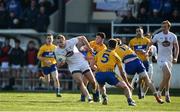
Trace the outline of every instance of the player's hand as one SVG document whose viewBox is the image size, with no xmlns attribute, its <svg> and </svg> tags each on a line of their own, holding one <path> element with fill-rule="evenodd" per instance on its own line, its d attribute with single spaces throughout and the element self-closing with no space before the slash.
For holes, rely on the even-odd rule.
<svg viewBox="0 0 180 112">
<path fill-rule="evenodd" d="M 177 58 L 173 58 L 173 63 L 177 63 Z"/>
<path fill-rule="evenodd" d="M 49 66 L 51 65 L 51 62 L 49 60 L 45 60 L 46 65 Z"/>
<path fill-rule="evenodd" d="M 89 52 L 93 54 L 94 51 L 92 47 L 91 49 L 90 47 Z"/>
<path fill-rule="evenodd" d="M 129 84 L 127 84 L 129 88 L 131 91 L 135 89 L 128 83 Z"/>
<path fill-rule="evenodd" d="M 57 65 L 59 67 L 63 66 L 65 63 L 65 61 L 60 61 L 62 62 L 58 62 Z"/>
</svg>

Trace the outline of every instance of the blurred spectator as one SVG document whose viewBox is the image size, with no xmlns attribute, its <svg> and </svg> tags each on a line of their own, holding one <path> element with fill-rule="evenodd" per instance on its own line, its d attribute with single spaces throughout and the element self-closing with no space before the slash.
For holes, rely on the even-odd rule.
<svg viewBox="0 0 180 112">
<path fill-rule="evenodd" d="M 27 48 L 25 52 L 25 61 L 26 59 L 25 63 L 27 67 L 27 70 L 29 82 L 29 89 L 31 90 L 35 90 L 35 86 L 37 86 L 37 81 L 35 79 L 39 76 L 37 75 L 38 69 L 38 61 L 37 57 L 38 49 L 35 47 L 36 45 L 34 41 L 29 41 L 28 46 L 27 44 Z"/>
<path fill-rule="evenodd" d="M 45 7 L 45 11 L 47 12 L 44 12 L 48 15 L 52 14 L 54 12 L 58 9 L 58 0 L 51 0 L 51 2 L 48 0 L 39 0 L 39 3 L 40 7 L 43 6 Z"/>
<path fill-rule="evenodd" d="M 139 6 L 139 9 L 144 8 L 148 13 L 149 11 L 149 2 L 148 1 L 150 0 L 142 0 L 142 1 Z"/>
<path fill-rule="evenodd" d="M 128 11 L 127 16 L 125 16 L 121 22 L 122 23 L 137 23 L 137 21 L 135 17 L 133 16 L 131 11 Z M 123 30 L 124 33 L 133 33 L 134 31 L 133 32 L 132 28 L 124 27 Z"/>
<path fill-rule="evenodd" d="M 40 9 L 37 19 L 36 30 L 40 32 L 47 32 L 47 28 L 48 28 L 50 22 L 49 17 L 46 13 L 45 15 L 45 7 L 43 6 L 41 6 Z"/>
<path fill-rule="evenodd" d="M 163 0 L 149 0 L 149 5 L 150 11 L 157 10 L 159 13 L 161 11 L 163 3 Z"/>
<path fill-rule="evenodd" d="M 6 0 L 6 6 L 8 11 L 10 12 L 14 12 L 17 17 L 19 17 L 21 13 L 22 9 L 21 11 L 21 5 L 20 0 Z"/>
<path fill-rule="evenodd" d="M 2 82 L 3 87 L 8 84 L 7 83 L 6 81 L 9 79 L 9 63 L 10 65 L 9 60 L 9 53 L 11 49 L 10 42 L 10 40 L 9 39 L 5 39 L 4 45 L 3 46 L 0 50 L 1 50 L 0 58 L 1 66 L 1 72 L 0 70 L 2 77 L 1 75 L 1 79 L 5 79 L 4 82 Z"/>
<path fill-rule="evenodd" d="M 147 22 L 148 18 L 148 14 L 147 16 L 148 13 L 146 9 L 146 8 L 143 7 L 139 9 L 141 10 L 139 11 L 137 17 L 138 23 L 147 23 L 148 21 Z"/>
<path fill-rule="evenodd" d="M 172 5 L 174 6 L 172 6 L 174 10 L 180 10 L 180 5 L 179 7 L 180 3 L 180 0 L 172 0 Z"/>
<path fill-rule="evenodd" d="M 172 4 L 171 0 L 163 0 L 163 3 L 161 11 L 162 11 L 162 16 L 164 20 L 165 20 L 169 19 L 169 15 L 171 15 L 172 11 L 173 7 L 172 9 Z"/>
<path fill-rule="evenodd" d="M 0 29 L 3 29 L 8 27 L 8 23 L 7 20 L 8 16 L 8 12 L 6 11 L 4 2 L 1 0 L 0 3 Z"/>
<path fill-rule="evenodd" d="M 152 13 L 152 16 L 150 16 L 148 22 L 151 23 L 157 23 L 158 24 L 162 22 L 162 19 L 159 15 L 159 14 L 158 10 L 154 9 Z"/>
<path fill-rule="evenodd" d="M 38 12 L 38 8 L 37 7 L 36 0 L 31 0 L 30 5 L 30 7 L 26 8 L 24 12 L 23 13 L 22 17 L 25 29 L 26 28 L 35 28 L 36 27 Z"/>
<path fill-rule="evenodd" d="M 133 16 L 131 11 L 129 10 L 127 14 L 128 15 L 124 17 L 122 21 L 122 23 L 136 23 L 137 22 L 135 17 Z"/>
<path fill-rule="evenodd" d="M 21 78 L 20 77 L 21 69 L 22 66 L 23 68 L 24 60 L 23 62 L 24 58 L 24 51 L 23 51 L 21 47 L 20 49 L 20 40 L 15 40 L 15 47 L 11 49 L 13 50 L 10 51 L 10 62 L 12 70 L 12 76 L 15 77 L 16 81 L 15 80 L 16 85 L 17 85 L 19 81 L 17 79 Z"/>
<path fill-rule="evenodd" d="M 172 16 L 169 17 L 171 17 L 170 20 L 171 22 L 176 23 L 180 22 L 180 15 L 178 14 L 180 14 L 178 10 L 174 10 L 172 13 Z"/>
<path fill-rule="evenodd" d="M 8 28 L 20 28 L 21 26 L 20 19 L 15 15 L 17 14 L 13 12 L 9 12 L 8 23 Z"/>
</svg>

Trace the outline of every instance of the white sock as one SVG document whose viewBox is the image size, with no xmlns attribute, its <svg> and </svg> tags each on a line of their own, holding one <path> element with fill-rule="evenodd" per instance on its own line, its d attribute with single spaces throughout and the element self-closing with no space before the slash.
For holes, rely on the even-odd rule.
<svg viewBox="0 0 180 112">
<path fill-rule="evenodd" d="M 162 92 L 158 90 L 157 94 L 159 95 L 157 96 L 161 96 Z"/>
<path fill-rule="evenodd" d="M 165 96 L 169 96 L 169 90 L 165 92 Z"/>
<path fill-rule="evenodd" d="M 88 96 L 88 99 L 92 99 L 92 97 L 90 96 Z"/>
</svg>

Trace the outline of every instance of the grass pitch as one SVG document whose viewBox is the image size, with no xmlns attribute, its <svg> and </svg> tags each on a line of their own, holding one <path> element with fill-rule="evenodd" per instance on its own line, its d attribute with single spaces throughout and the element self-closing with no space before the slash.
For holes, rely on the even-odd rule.
<svg viewBox="0 0 180 112">
<path fill-rule="evenodd" d="M 90 104 L 86 102 L 83 103 L 78 101 L 80 97 L 80 95 L 76 93 L 63 93 L 61 98 L 57 98 L 54 93 L 33 93 L 23 92 L 25 93 L 19 92 L 18 93 L 12 92 L 0 92 L 0 111 L 180 111 L 180 98 L 179 96 L 173 97 L 171 97 L 172 103 L 168 104 L 169 103 L 160 104 L 156 103 L 156 102 L 153 96 L 146 96 L 144 100 L 143 98 L 142 100 L 137 99 L 137 96 L 133 96 L 136 102 L 137 106 L 133 107 L 128 106 L 126 100 L 126 99 L 123 95 L 115 94 L 109 94 L 108 99 L 109 97 L 109 104 L 107 105 L 103 105 L 100 103 L 92 103 Z"/>
</svg>

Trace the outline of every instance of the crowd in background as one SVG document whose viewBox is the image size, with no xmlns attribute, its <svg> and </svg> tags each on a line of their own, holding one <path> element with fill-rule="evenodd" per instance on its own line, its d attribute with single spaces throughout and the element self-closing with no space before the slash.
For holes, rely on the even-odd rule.
<svg viewBox="0 0 180 112">
<path fill-rule="evenodd" d="M 0 29 L 4 29 L 23 28 L 30 28 L 35 29 L 40 32 L 46 32 L 49 24 L 50 24 L 50 18 L 49 18 L 52 13 L 57 10 L 58 6 L 58 0 L 19 0 L 0 0 Z"/>
<path fill-rule="evenodd" d="M 128 12 L 124 15 L 119 15 L 119 16 L 123 17 L 121 23 L 158 23 L 158 24 L 162 22 L 164 20 L 168 20 L 172 22 L 172 23 L 176 23 L 180 22 L 180 17 L 179 13 L 180 9 L 179 4 L 180 4 L 180 0 L 128 0 L 130 1 L 129 4 L 133 4 L 137 9 L 136 11 L 137 11 L 135 15 L 133 15 L 131 10 L 127 11 Z M 118 14 L 118 10 L 117 13 Z"/>
<path fill-rule="evenodd" d="M 25 81 L 27 86 L 29 87 L 25 89 L 34 90 L 38 87 L 40 89 L 42 89 L 42 84 L 43 83 L 39 82 L 39 77 L 42 75 L 41 72 L 39 60 L 37 58 L 38 48 L 36 48 L 36 44 L 34 41 L 30 40 L 27 45 L 27 47 L 25 51 L 20 47 L 21 42 L 17 39 L 13 40 L 15 41 L 15 45 L 13 48 L 10 44 L 10 40 L 7 38 L 6 38 L 1 48 L 0 49 L 0 89 L 13 89 L 18 88 L 18 86 L 22 85 L 23 82 L 22 81 L 23 78 L 28 80 Z M 62 85 L 62 89 L 67 90 L 68 88 L 68 90 L 72 88 L 72 81 L 68 80 L 71 78 L 69 74 L 71 74 L 66 70 L 60 70 L 59 74 L 59 78 L 67 80 L 68 81 L 63 82 Z M 67 65 L 65 65 L 65 66 L 61 68 L 67 68 Z M 17 86 L 17 87 L 13 87 L 16 86 Z"/>
</svg>

